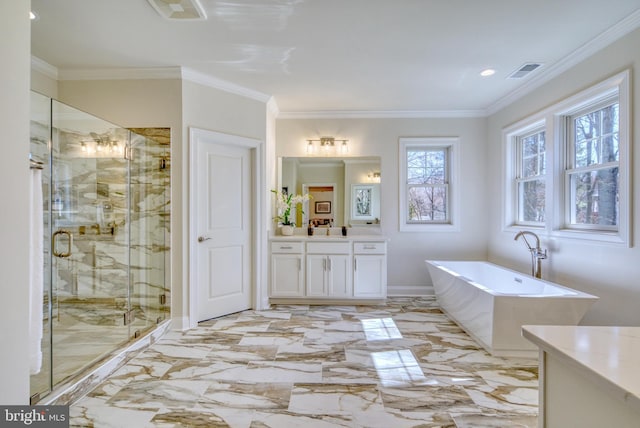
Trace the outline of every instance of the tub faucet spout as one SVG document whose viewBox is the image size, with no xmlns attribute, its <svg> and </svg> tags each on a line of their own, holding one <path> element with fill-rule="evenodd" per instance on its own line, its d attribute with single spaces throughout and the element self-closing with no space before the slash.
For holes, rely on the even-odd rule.
<svg viewBox="0 0 640 428">
<path fill-rule="evenodd" d="M 529 231 L 520 231 L 515 235 L 514 240 L 518 240 L 521 236 L 531 254 L 532 270 L 531 274 L 537 278 L 541 278 L 542 270 L 541 265 L 541 261 L 547 258 L 547 250 L 540 247 L 540 240 L 538 236 L 534 233 Z M 535 246 L 532 246 L 527 239 L 526 236 L 527 235 L 533 236 L 535 240 Z"/>
</svg>

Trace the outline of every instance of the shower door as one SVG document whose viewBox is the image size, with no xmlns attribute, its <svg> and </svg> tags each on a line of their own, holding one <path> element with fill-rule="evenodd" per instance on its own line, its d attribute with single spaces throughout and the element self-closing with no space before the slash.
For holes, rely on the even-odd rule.
<svg viewBox="0 0 640 428">
<path fill-rule="evenodd" d="M 128 206 L 128 162 L 125 156 L 129 131 L 53 100 L 52 104 L 51 173 L 51 271 L 52 379 L 52 387 L 94 364 L 129 339 L 128 318 L 130 314 L 128 300 L 130 277 L 129 267 Z"/>
<path fill-rule="evenodd" d="M 42 216 L 43 227 L 33 227 L 32 253 L 42 255 L 39 261 L 32 257 L 32 270 L 43 275 L 33 275 L 30 285 L 33 289 L 34 278 L 43 291 L 40 303 L 34 293 L 33 307 L 42 304 L 42 340 L 32 340 L 40 363 L 30 374 L 32 402 L 37 402 L 55 388 L 73 383 L 136 338 L 151 330 L 168 316 L 169 306 L 168 290 L 170 243 L 170 130 L 166 128 L 140 129 L 140 133 L 154 136 L 142 136 L 36 93 L 31 94 L 31 132 L 32 182 L 41 181 L 42 192 L 33 192 L 34 204 L 33 221 Z M 37 319 L 32 325 L 39 326 Z"/>
</svg>

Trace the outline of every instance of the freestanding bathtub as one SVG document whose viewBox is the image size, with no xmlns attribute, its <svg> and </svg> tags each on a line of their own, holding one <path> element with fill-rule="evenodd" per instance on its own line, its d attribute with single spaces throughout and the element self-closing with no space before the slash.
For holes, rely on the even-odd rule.
<svg viewBox="0 0 640 428">
<path fill-rule="evenodd" d="M 534 357 L 538 354 L 537 347 L 522 337 L 521 332 L 522 325 L 577 325 L 587 311 L 598 297 L 542 280 L 485 261 L 437 261 L 427 260 L 426 264 L 433 283 L 437 301 L 443 311 L 493 356 Z"/>
</svg>

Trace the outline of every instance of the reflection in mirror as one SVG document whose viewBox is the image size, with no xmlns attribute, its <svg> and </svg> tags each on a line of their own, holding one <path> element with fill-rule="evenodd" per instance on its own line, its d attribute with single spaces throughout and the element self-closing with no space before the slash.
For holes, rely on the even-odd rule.
<svg viewBox="0 0 640 428">
<path fill-rule="evenodd" d="M 379 192 L 379 183 L 373 183 L 371 184 L 352 184 L 351 193 L 351 209 L 350 224 L 365 224 L 378 223 L 380 215 Z"/>
<path fill-rule="evenodd" d="M 329 157 L 325 158 L 309 157 L 286 157 L 280 159 L 279 184 L 281 190 L 288 193 L 301 194 L 309 193 L 312 198 L 297 215 L 296 225 L 303 227 L 311 223 L 317 227 L 339 226 L 380 226 L 380 157 Z"/>
</svg>

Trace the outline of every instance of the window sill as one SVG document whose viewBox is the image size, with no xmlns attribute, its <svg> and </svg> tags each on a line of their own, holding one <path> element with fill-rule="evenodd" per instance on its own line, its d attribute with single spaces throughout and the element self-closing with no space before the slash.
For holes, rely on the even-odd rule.
<svg viewBox="0 0 640 428">
<path fill-rule="evenodd" d="M 557 238 L 570 239 L 584 241 L 590 241 L 593 243 L 599 243 L 612 244 L 618 246 L 630 247 L 629 239 L 625 239 L 619 232 L 588 231 L 582 230 L 561 229 L 559 230 L 555 230 L 550 233 L 550 237 Z"/>
<path fill-rule="evenodd" d="M 452 224 L 408 224 L 400 224 L 399 232 L 460 232 L 460 227 L 456 225 Z"/>
</svg>

